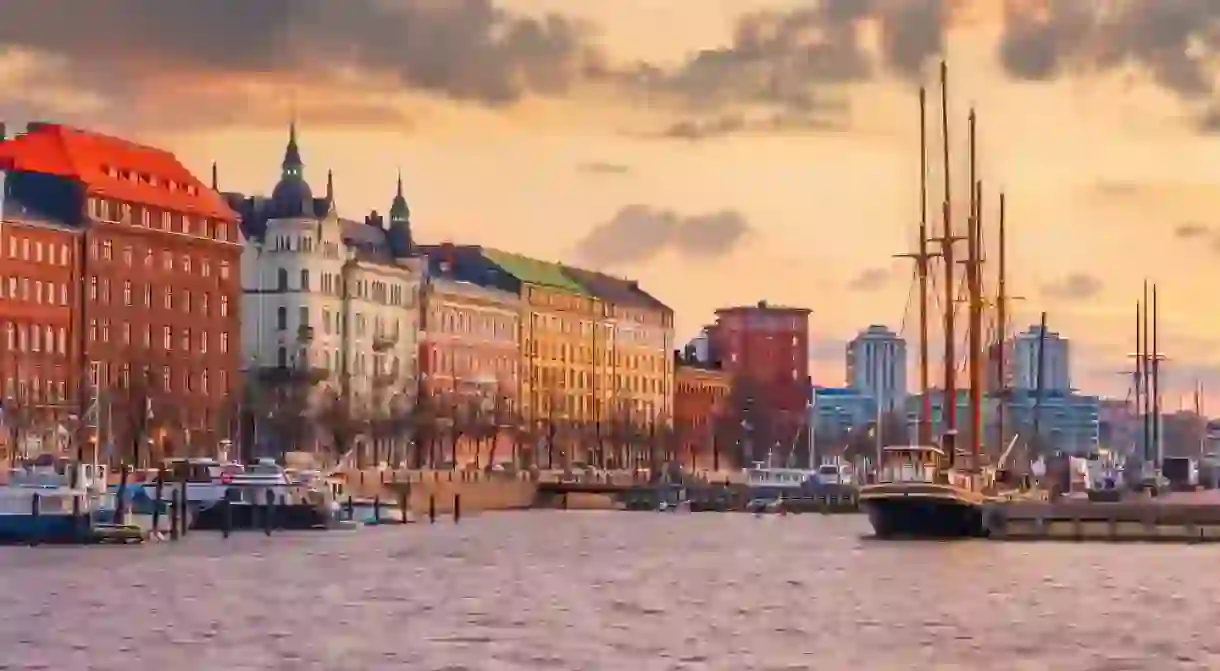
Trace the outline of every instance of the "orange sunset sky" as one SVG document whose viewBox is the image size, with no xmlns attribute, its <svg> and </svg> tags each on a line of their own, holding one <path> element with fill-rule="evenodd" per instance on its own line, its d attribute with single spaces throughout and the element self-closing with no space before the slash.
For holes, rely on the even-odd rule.
<svg viewBox="0 0 1220 671">
<path fill-rule="evenodd" d="M 1052 327 L 1073 339 L 1075 383 L 1088 391 L 1123 397 L 1135 302 L 1145 277 L 1161 285 L 1163 349 L 1171 359 L 1167 408 L 1199 378 L 1220 404 L 1220 322 L 1211 304 L 1219 280 L 1220 140 L 1217 90 L 1220 11 L 1201 1 L 794 0 L 450 0 L 80 1 L 44 0 L 0 7 L 0 116 L 12 124 L 38 118 L 102 129 L 167 147 L 201 175 L 217 160 L 223 190 L 267 192 L 277 179 L 288 119 L 296 112 L 307 176 L 318 191 L 333 168 L 340 212 L 350 217 L 388 208 L 397 169 L 402 170 L 418 239 L 479 243 L 631 275 L 675 308 L 680 341 L 694 334 L 716 306 L 765 300 L 810 307 L 815 382 L 842 382 L 842 342 L 870 323 L 884 323 L 914 338 L 910 262 L 890 258 L 911 248 L 918 219 L 918 85 L 933 87 L 932 118 L 939 116 L 936 69 L 942 55 L 950 62 L 954 194 L 965 195 L 965 115 L 972 104 L 978 110 L 980 164 L 991 225 L 999 190 L 1007 192 L 1012 293 L 1020 295 L 1013 327 L 1024 329 L 1045 309 Z M 933 208 L 940 207 L 940 160 L 931 178 Z"/>
</svg>

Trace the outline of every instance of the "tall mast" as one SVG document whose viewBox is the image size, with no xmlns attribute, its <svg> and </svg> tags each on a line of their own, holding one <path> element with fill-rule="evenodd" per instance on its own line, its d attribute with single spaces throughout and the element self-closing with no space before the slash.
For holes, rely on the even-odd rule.
<svg viewBox="0 0 1220 671">
<path fill-rule="evenodd" d="M 1152 438 L 1150 421 L 1152 408 L 1150 400 L 1150 376 L 1151 361 L 1148 351 L 1150 347 L 1149 316 L 1148 301 L 1149 295 L 1148 284 L 1145 279 L 1143 294 L 1143 320 L 1142 327 L 1143 333 L 1142 376 L 1141 385 L 1144 391 L 1142 408 L 1144 448 L 1143 452 L 1145 461 L 1151 461 Z"/>
<path fill-rule="evenodd" d="M 928 281 L 930 265 L 929 261 L 940 254 L 928 251 L 929 240 L 927 214 L 927 146 L 926 89 L 921 87 L 919 93 L 920 123 L 920 218 L 918 246 L 916 252 L 898 255 L 900 257 L 913 259 L 916 263 L 919 297 L 919 371 L 921 402 L 917 431 L 919 445 L 930 445 L 932 441 L 931 400 L 928 391 L 930 386 L 929 365 Z"/>
<path fill-rule="evenodd" d="M 1135 368 L 1133 372 L 1133 403 L 1135 416 L 1140 419 L 1142 429 L 1141 454 L 1146 460 L 1147 452 L 1147 439 L 1146 424 L 1144 419 L 1143 392 L 1144 387 L 1143 383 L 1145 358 L 1143 349 L 1142 326 L 1142 318 L 1143 304 L 1137 301 L 1135 316 Z"/>
<path fill-rule="evenodd" d="M 998 343 L 997 354 L 997 379 L 1000 401 L 997 406 L 998 443 L 996 448 L 1003 449 L 1007 443 L 1005 435 L 1005 407 L 1007 400 L 1007 385 L 1005 351 L 1007 339 L 1007 313 L 1006 266 L 1005 195 L 1002 191 L 999 196 L 998 253 L 997 310 L 997 327 L 996 331 Z"/>
<path fill-rule="evenodd" d="M 1151 426 L 1153 457 L 1155 465 L 1159 472 L 1161 457 L 1161 402 L 1159 377 L 1161 356 L 1158 346 L 1159 318 L 1157 295 L 1157 285 L 1153 283 L 1151 301 L 1152 324 L 1151 341 L 1151 375 L 1150 402 L 1152 411 L 1150 420 Z"/>
<path fill-rule="evenodd" d="M 941 61 L 941 98 L 943 154 L 944 169 L 943 236 L 940 240 L 944 271 L 944 390 L 945 442 L 943 446 L 951 464 L 956 460 L 957 399 L 956 368 L 955 286 L 954 234 L 952 224 L 950 145 L 948 113 L 948 79 L 947 62 Z"/>
<path fill-rule="evenodd" d="M 968 256 L 966 262 L 968 293 L 968 356 L 969 406 L 971 427 L 971 453 L 977 457 L 980 452 L 982 427 L 981 414 L 981 396 L 982 390 L 981 369 L 982 293 L 980 277 L 981 265 L 981 222 L 982 198 L 981 183 L 977 180 L 976 163 L 976 133 L 977 119 L 975 110 L 971 109 L 969 115 L 969 160 L 971 184 L 970 213 L 967 238 Z"/>
</svg>

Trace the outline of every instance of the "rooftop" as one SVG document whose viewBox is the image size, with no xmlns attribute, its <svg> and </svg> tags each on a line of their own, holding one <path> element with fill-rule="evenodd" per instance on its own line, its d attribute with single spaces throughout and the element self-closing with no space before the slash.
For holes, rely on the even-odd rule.
<svg viewBox="0 0 1220 671">
<path fill-rule="evenodd" d="M 82 184 L 88 194 L 157 207 L 179 212 L 236 221 L 237 215 L 218 194 L 201 182 L 169 152 L 123 139 L 56 124 L 30 124 L 28 131 L 0 142 L 0 168 L 4 169 L 54 175 L 71 179 Z"/>
<path fill-rule="evenodd" d="M 715 310 L 716 314 L 739 312 L 762 312 L 785 313 L 797 313 L 805 315 L 811 314 L 812 310 L 805 308 L 790 306 L 774 305 L 765 300 L 761 300 L 753 305 L 724 307 Z"/>
</svg>

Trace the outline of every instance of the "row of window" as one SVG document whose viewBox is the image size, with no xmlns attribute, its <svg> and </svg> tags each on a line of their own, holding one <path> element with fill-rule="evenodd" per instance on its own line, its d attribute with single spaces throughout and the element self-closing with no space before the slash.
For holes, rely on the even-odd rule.
<svg viewBox="0 0 1220 671">
<path fill-rule="evenodd" d="M 160 268 L 166 271 L 172 271 L 176 268 L 184 274 L 191 274 L 197 271 L 203 277 L 212 277 L 212 266 L 210 260 L 206 257 L 196 260 L 189 254 L 179 254 L 163 250 L 160 254 Z M 114 241 L 93 239 L 89 244 L 89 255 L 91 259 L 111 262 L 115 260 Z M 122 264 L 129 267 L 134 265 L 137 252 L 133 245 L 127 244 L 122 247 L 120 258 Z M 151 269 L 157 266 L 157 253 L 149 246 L 142 249 L 142 264 L 144 268 Z M 229 261 L 221 260 L 218 266 L 219 279 L 225 280 L 229 279 L 231 272 Z"/>
<path fill-rule="evenodd" d="M 68 244 L 48 242 L 23 236 L 11 235 L 8 239 L 8 259 L 45 263 L 65 267 L 69 266 L 71 257 Z"/>
<path fill-rule="evenodd" d="M 407 287 L 401 284 L 375 280 L 356 280 L 352 285 L 353 298 L 386 305 L 399 306 L 413 305 L 415 297 L 413 293 L 408 297 Z M 283 292 L 294 291 L 309 292 L 314 290 L 309 269 L 300 269 L 295 287 L 291 286 L 289 271 L 280 267 L 277 271 L 276 291 Z M 342 275 L 323 272 L 320 276 L 320 292 L 329 295 L 339 296 L 343 295 Z"/>
<path fill-rule="evenodd" d="M 596 382 L 596 390 L 605 390 L 617 393 L 646 394 L 669 394 L 668 382 L 663 378 L 643 376 L 629 373 L 611 374 L 600 373 L 595 375 L 591 372 L 559 367 L 538 367 L 533 370 L 530 376 L 532 386 L 553 389 L 593 389 Z"/>
<path fill-rule="evenodd" d="M 515 357 L 499 355 L 474 351 L 435 349 L 428 353 L 427 369 L 430 374 L 467 380 L 486 379 L 494 380 L 505 379 L 517 380 L 517 362 Z"/>
<path fill-rule="evenodd" d="M 36 325 L 18 324 L 7 322 L 4 327 L 7 350 L 11 352 L 28 352 L 67 355 L 67 335 L 65 327 L 54 327 L 47 325 Z"/>
<path fill-rule="evenodd" d="M 228 374 L 226 370 L 211 371 L 207 369 L 174 373 L 170 366 L 160 366 L 159 375 L 154 377 L 153 367 L 144 364 L 143 371 L 146 380 L 166 393 L 183 392 L 190 394 L 209 395 L 213 393 L 226 394 L 230 391 Z M 90 383 L 96 387 L 101 388 L 116 386 L 121 389 L 130 388 L 133 371 L 130 363 L 121 363 L 101 364 L 92 368 L 90 372 Z"/>
<path fill-rule="evenodd" d="M 156 209 L 146 205 L 135 205 L 123 202 L 98 198 L 90 198 L 88 204 L 89 214 L 96 219 L 110 222 L 137 225 L 147 228 L 226 242 L 236 241 L 235 232 L 231 224 L 222 220 Z"/>
<path fill-rule="evenodd" d="M 160 306 L 166 310 L 172 310 L 176 307 L 187 313 L 192 313 L 197 309 L 201 315 L 207 317 L 212 316 L 208 292 L 199 292 L 195 295 L 188 289 L 180 290 L 176 304 L 174 289 L 166 286 L 161 293 Z M 154 289 L 152 283 L 141 283 L 139 295 L 135 294 L 132 280 L 124 280 L 122 286 L 122 305 L 132 306 L 137 304 L 141 307 L 149 308 L 154 306 Z M 109 278 L 91 276 L 89 283 L 89 301 L 107 303 L 111 303 L 111 282 Z M 229 296 L 221 295 L 219 301 L 219 317 L 229 317 Z"/>
<path fill-rule="evenodd" d="M 61 379 L 43 379 L 40 375 L 36 374 L 32 376 L 16 378 L 10 377 L 5 380 L 4 397 L 20 399 L 29 403 L 58 403 L 67 399 L 65 382 Z"/>
<path fill-rule="evenodd" d="M 0 299 L 6 298 L 15 301 L 26 301 L 38 304 L 68 306 L 68 291 L 67 284 L 40 280 L 23 277 L 9 276 L 4 282 L 0 282 Z"/>
<path fill-rule="evenodd" d="M 390 357 L 378 354 L 370 358 L 363 353 L 354 353 L 350 363 L 350 373 L 355 376 L 375 376 L 388 375 L 397 376 L 400 372 L 404 372 L 400 359 L 396 356 Z M 309 366 L 317 366 L 333 373 L 340 371 L 342 364 L 338 350 L 317 350 L 303 349 L 300 354 Z M 290 355 L 287 347 L 278 347 L 275 364 L 282 369 L 296 364 L 296 358 Z"/>
<path fill-rule="evenodd" d="M 667 372 L 671 360 L 669 356 L 655 355 L 650 356 L 627 353 L 612 349 L 595 348 L 584 345 L 573 345 L 568 343 L 526 340 L 526 354 L 544 364 L 553 362 L 590 365 L 596 363 L 606 367 L 613 366 L 653 374 L 661 374 Z"/>
<path fill-rule="evenodd" d="M 270 242 L 270 251 L 293 251 L 311 253 L 315 250 L 314 238 L 307 236 L 277 235 Z M 324 258 L 339 259 L 339 244 L 334 242 L 322 242 L 321 248 Z"/>
<path fill-rule="evenodd" d="M 511 316 L 482 313 L 475 313 L 465 310 L 439 306 L 432 306 L 428 312 L 427 329 L 450 335 L 468 335 L 484 339 L 501 340 L 507 342 L 517 342 L 517 320 Z"/>
<path fill-rule="evenodd" d="M 397 342 L 400 335 L 400 324 L 397 319 L 386 321 L 380 316 L 374 316 L 373 337 Z M 321 313 L 322 332 L 327 335 L 343 333 L 342 316 L 340 312 L 323 309 Z M 368 330 L 368 321 L 364 314 L 358 313 L 353 316 L 353 324 L 356 337 L 364 337 Z M 298 329 L 313 329 L 310 310 L 307 306 L 300 306 L 298 310 Z M 286 332 L 289 328 L 288 311 L 287 307 L 278 307 L 276 315 L 276 330 Z"/>
<path fill-rule="evenodd" d="M 198 354 L 207 354 L 213 337 L 215 337 L 221 353 L 228 353 L 230 345 L 230 337 L 228 331 L 215 334 L 203 329 L 193 331 L 189 328 L 181 328 L 176 331 L 170 326 L 161 326 L 160 347 L 166 351 L 179 351 Z M 89 341 L 107 343 L 112 342 L 111 324 L 109 320 L 98 320 L 94 319 L 89 321 Z M 118 327 L 118 342 L 123 345 L 131 345 L 133 341 L 132 324 L 123 321 Z M 141 331 L 139 345 L 144 348 L 152 348 L 154 330 L 152 326 L 145 325 Z"/>
<path fill-rule="evenodd" d="M 532 392 L 530 396 L 531 404 L 535 411 L 534 418 L 545 419 L 553 414 L 559 418 L 593 418 L 595 409 L 600 406 L 609 415 L 608 419 L 620 413 L 628 414 L 641 419 L 656 417 L 657 406 L 650 402 L 637 399 L 618 398 L 606 399 L 596 399 L 592 393 L 562 393 Z"/>
</svg>

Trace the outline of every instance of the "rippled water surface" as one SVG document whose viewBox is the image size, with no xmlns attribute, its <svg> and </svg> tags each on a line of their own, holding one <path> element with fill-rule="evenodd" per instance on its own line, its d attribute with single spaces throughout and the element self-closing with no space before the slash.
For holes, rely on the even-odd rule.
<svg viewBox="0 0 1220 671">
<path fill-rule="evenodd" d="M 869 540 L 863 517 L 802 516 L 757 518 L 746 515 L 540 512 L 488 514 L 462 522 L 331 533 L 218 536 L 198 531 L 183 542 L 146 547 L 58 548 L 0 548 L 0 669 L 172 669 L 176 671 L 258 669 L 578 670 L 775 669 L 1053 669 L 1057 670 L 1220 669 L 1219 546 L 957 543 L 891 543 Z"/>
</svg>

